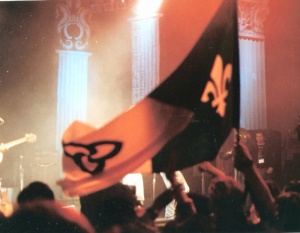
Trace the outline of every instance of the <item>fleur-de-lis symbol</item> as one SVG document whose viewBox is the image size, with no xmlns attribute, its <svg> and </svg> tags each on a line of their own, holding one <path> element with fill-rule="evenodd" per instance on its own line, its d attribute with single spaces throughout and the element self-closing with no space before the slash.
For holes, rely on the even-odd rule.
<svg viewBox="0 0 300 233">
<path fill-rule="evenodd" d="M 203 102 L 208 102 L 209 100 L 209 96 L 210 92 L 212 94 L 214 99 L 212 100 L 211 105 L 213 108 L 217 107 L 216 112 L 222 117 L 226 116 L 225 115 L 226 106 L 226 102 L 225 100 L 228 95 L 228 91 L 226 89 L 226 83 L 231 81 L 232 71 L 232 65 L 228 63 L 225 67 L 224 72 L 223 71 L 223 61 L 221 56 L 217 55 L 214 62 L 210 75 L 212 80 L 207 82 L 205 89 L 202 95 L 200 100 Z"/>
</svg>

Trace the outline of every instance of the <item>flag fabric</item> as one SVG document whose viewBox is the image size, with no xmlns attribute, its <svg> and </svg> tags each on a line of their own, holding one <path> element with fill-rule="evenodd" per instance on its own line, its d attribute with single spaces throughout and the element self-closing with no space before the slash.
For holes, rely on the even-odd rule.
<svg viewBox="0 0 300 233">
<path fill-rule="evenodd" d="M 73 122 L 67 129 L 62 137 L 64 154 L 63 157 L 63 171 L 65 174 L 65 178 L 57 183 L 62 186 L 65 195 L 69 196 L 84 195 L 106 188 L 119 181 L 122 177 L 143 165 L 143 171 L 152 172 L 150 163 L 145 162 L 154 155 L 173 137 L 185 128 L 191 119 L 193 115 L 191 111 L 159 102 L 150 98 L 145 99 L 103 127 L 99 129 L 77 121 Z"/>
<path fill-rule="evenodd" d="M 172 73 L 170 77 L 150 94 L 149 97 L 167 104 L 185 108 L 193 112 L 194 116 L 185 130 L 168 142 L 160 152 L 153 157 L 152 161 L 153 171 L 158 172 L 163 171 L 168 164 L 169 156 L 175 154 L 177 167 L 175 169 L 182 169 L 188 167 L 206 160 L 213 160 L 229 134 L 232 128 L 239 128 L 239 102 L 240 98 L 239 87 L 239 59 L 238 40 L 237 17 L 237 1 L 225 0 L 222 4 L 190 53 L 177 69 Z"/>
<path fill-rule="evenodd" d="M 63 159 L 63 170 L 65 174 L 65 178 L 57 183 L 62 186 L 65 194 L 69 196 L 85 195 L 107 187 L 117 182 L 127 174 L 136 171 L 145 173 L 156 172 L 163 172 L 167 168 L 171 158 L 176 160 L 176 170 L 182 169 L 207 160 L 213 160 L 232 129 L 239 127 L 239 65 L 237 19 L 236 0 L 224 0 L 207 27 L 191 51 L 177 69 L 158 87 L 140 102 L 104 126 L 98 129 L 80 122 L 73 122 L 65 132 L 62 139 L 64 152 Z"/>
</svg>

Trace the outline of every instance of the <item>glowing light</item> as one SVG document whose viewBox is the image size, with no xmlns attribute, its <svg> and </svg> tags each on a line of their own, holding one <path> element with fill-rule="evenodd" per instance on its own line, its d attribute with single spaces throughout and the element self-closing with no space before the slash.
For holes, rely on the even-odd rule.
<svg viewBox="0 0 300 233">
<path fill-rule="evenodd" d="M 149 16 L 155 14 L 159 9 L 161 5 L 162 1 L 163 0 L 139 0 L 134 9 L 134 11 L 137 15 L 142 16 Z"/>
</svg>

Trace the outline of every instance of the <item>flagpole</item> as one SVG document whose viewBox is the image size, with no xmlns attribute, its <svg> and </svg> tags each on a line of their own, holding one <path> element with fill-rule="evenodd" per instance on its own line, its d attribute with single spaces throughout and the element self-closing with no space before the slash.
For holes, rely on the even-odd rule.
<svg viewBox="0 0 300 233">
<path fill-rule="evenodd" d="M 152 186 L 152 199 L 154 202 L 155 198 L 155 194 L 156 180 L 156 173 L 153 173 Z"/>
<path fill-rule="evenodd" d="M 237 134 L 234 136 L 236 137 L 235 140 L 237 142 L 237 146 L 239 145 L 240 139 L 240 128 L 235 129 L 237 130 Z M 238 172 L 236 168 L 234 166 L 234 178 L 237 182 L 237 174 Z M 235 155 L 234 151 L 235 152 L 233 149 L 233 154 L 232 159 L 234 165 L 234 160 L 235 158 L 234 159 Z"/>
<path fill-rule="evenodd" d="M 203 172 L 201 172 L 201 177 L 202 191 L 202 195 L 203 195 L 207 194 L 205 192 L 205 173 Z"/>
</svg>

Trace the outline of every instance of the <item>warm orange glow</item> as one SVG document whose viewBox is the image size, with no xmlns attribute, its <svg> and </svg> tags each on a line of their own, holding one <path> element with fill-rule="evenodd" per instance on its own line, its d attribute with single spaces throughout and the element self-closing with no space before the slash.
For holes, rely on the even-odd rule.
<svg viewBox="0 0 300 233">
<path fill-rule="evenodd" d="M 159 9 L 161 5 L 162 1 L 163 0 L 139 0 L 136 5 L 134 9 L 134 11 L 137 15 L 142 16 L 147 16 L 155 14 Z"/>
</svg>

